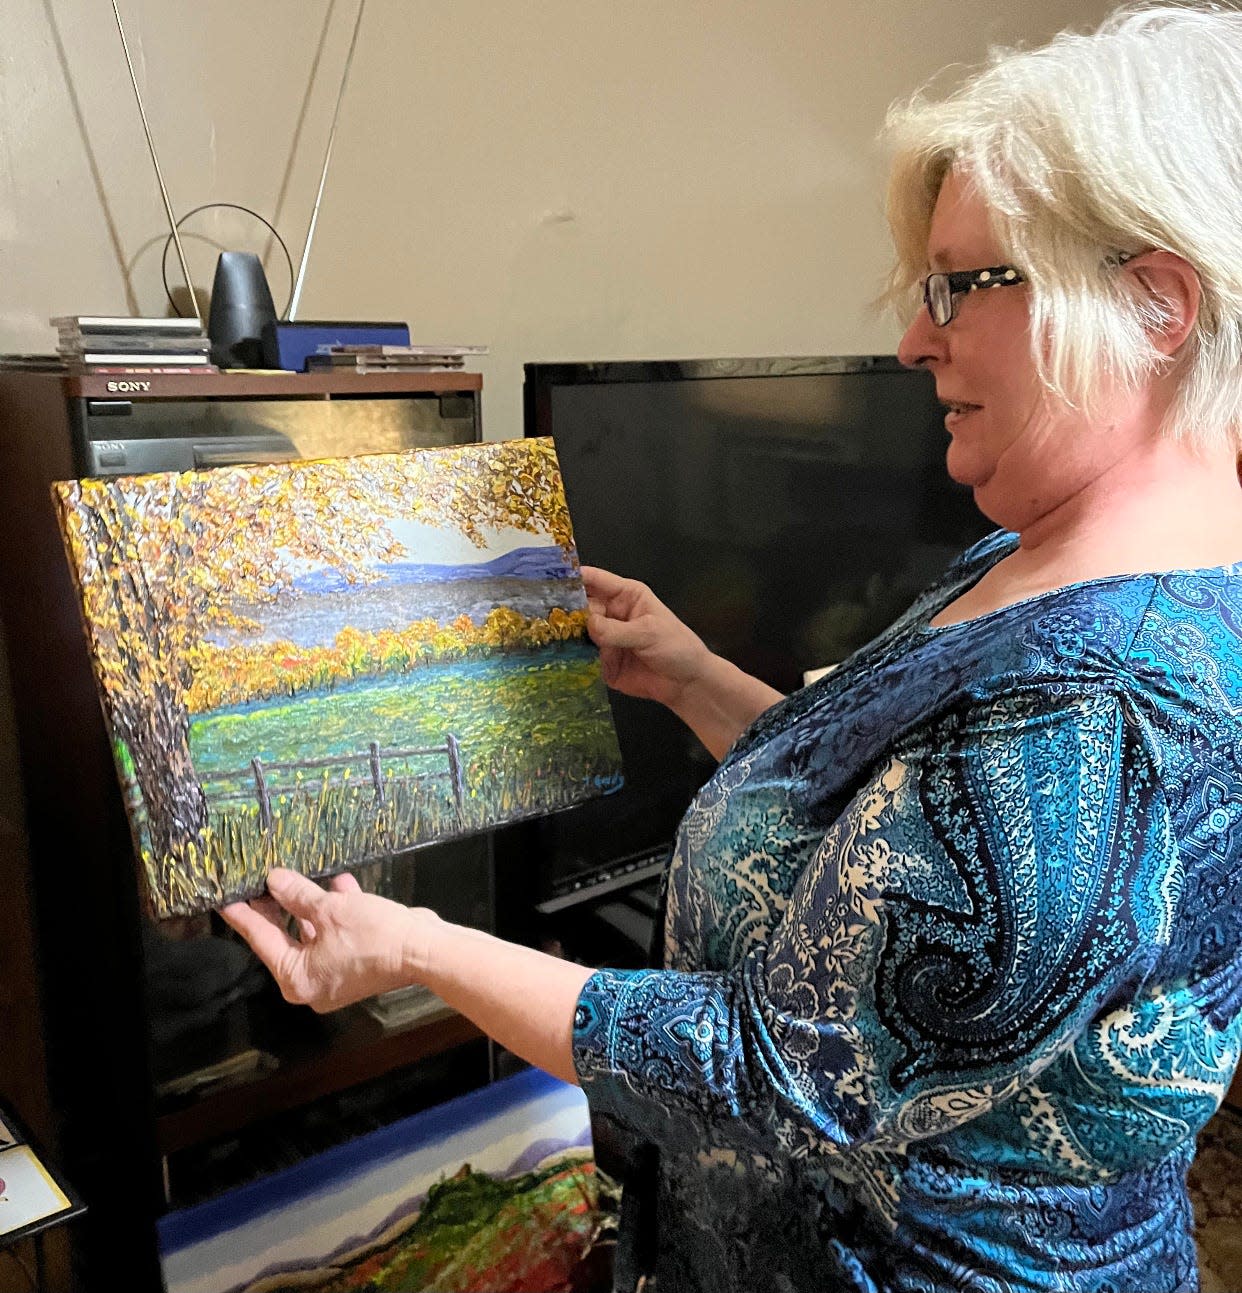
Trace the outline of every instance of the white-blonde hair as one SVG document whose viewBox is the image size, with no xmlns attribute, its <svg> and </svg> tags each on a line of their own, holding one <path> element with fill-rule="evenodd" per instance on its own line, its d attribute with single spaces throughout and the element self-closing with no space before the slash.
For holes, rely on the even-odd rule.
<svg viewBox="0 0 1242 1293">
<path fill-rule="evenodd" d="M 1063 33 L 1036 50 L 992 50 L 985 66 L 948 97 L 936 101 L 923 92 L 889 110 L 883 137 L 893 151 L 887 210 L 897 253 L 888 299 L 910 305 L 914 286 L 926 275 L 927 238 L 938 191 L 950 168 L 974 185 L 987 206 L 1004 259 L 1022 271 L 1031 283 L 1033 351 L 1038 371 L 1051 392 L 1088 410 L 1108 377 L 1136 385 L 1171 363 L 1150 342 L 1149 329 L 1160 324 L 1163 306 L 1117 266 L 1117 255 L 1161 248 L 1186 259 L 1201 279 L 1202 298 L 1195 328 L 1174 358 L 1178 391 L 1162 429 L 1166 434 L 1200 444 L 1242 443 L 1242 12 L 1220 6 L 1131 5 L 1118 10 L 1093 34 Z"/>
</svg>

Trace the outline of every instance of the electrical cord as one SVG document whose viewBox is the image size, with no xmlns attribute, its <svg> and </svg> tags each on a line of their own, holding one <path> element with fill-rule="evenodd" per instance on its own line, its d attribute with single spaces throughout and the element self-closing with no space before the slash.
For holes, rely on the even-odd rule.
<svg viewBox="0 0 1242 1293">
<path fill-rule="evenodd" d="M 179 231 L 183 223 L 191 217 L 205 210 L 217 208 L 226 208 L 241 211 L 257 219 L 269 230 L 280 246 L 285 258 L 289 277 L 289 297 L 285 307 L 278 317 L 285 318 L 292 301 L 294 286 L 294 273 L 290 253 L 284 241 L 273 225 L 256 211 L 240 204 L 228 202 L 213 202 L 200 205 L 187 212 L 176 221 L 175 229 Z M 161 277 L 167 299 L 179 318 L 180 311 L 172 295 L 167 278 L 167 253 L 173 241 L 173 233 L 170 232 L 165 241 L 161 258 Z"/>
</svg>

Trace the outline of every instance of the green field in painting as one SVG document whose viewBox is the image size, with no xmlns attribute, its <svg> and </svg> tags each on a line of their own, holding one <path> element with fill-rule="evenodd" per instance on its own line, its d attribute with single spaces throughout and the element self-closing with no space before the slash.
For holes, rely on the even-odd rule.
<svg viewBox="0 0 1242 1293">
<path fill-rule="evenodd" d="M 619 755 L 595 650 L 570 643 L 557 650 L 431 666 L 391 679 L 357 683 L 197 716 L 191 727 L 191 750 L 196 772 L 205 780 L 210 810 L 205 882 L 229 895 L 253 889 L 272 865 L 289 866 L 311 875 L 336 871 L 358 861 L 565 806 L 619 785 Z M 465 793 L 459 814 L 444 754 L 382 761 L 383 801 L 380 805 L 365 752 L 373 741 L 383 750 L 443 745 L 450 732 L 459 744 Z M 257 756 L 265 767 L 313 759 L 363 755 L 350 764 L 331 768 L 275 771 L 267 775 L 273 824 L 262 830 L 251 762 Z"/>
</svg>

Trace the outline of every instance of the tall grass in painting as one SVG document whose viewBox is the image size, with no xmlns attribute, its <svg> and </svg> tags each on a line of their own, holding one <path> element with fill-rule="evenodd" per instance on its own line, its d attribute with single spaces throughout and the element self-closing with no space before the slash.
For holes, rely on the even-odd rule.
<svg viewBox="0 0 1242 1293">
<path fill-rule="evenodd" d="M 554 650 L 424 666 L 397 678 L 365 679 L 284 698 L 227 707 L 197 716 L 190 727 L 193 762 L 208 791 L 209 820 L 201 852 L 171 880 L 179 887 L 174 901 L 189 902 L 206 892 L 236 893 L 257 888 L 272 865 L 288 866 L 312 876 L 325 876 L 399 850 L 480 830 L 491 824 L 551 812 L 620 785 L 616 741 L 593 647 L 569 641 Z M 440 747 L 451 733 L 460 750 L 460 806 L 444 753 L 380 760 L 380 794 L 366 752 L 370 743 L 392 749 Z M 335 767 L 274 773 L 269 780 L 270 820 L 264 825 L 251 764 L 256 757 L 267 766 L 340 757 Z M 144 865 L 154 867 L 159 861 L 144 848 Z"/>
</svg>

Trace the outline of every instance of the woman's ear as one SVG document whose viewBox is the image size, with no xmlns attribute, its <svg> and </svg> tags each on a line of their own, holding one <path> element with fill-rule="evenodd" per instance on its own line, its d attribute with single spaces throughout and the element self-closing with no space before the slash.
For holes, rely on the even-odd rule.
<svg viewBox="0 0 1242 1293">
<path fill-rule="evenodd" d="M 1147 330 L 1153 347 L 1162 354 L 1173 356 L 1190 334 L 1197 320 L 1201 296 L 1201 284 L 1197 273 L 1188 261 L 1172 252 L 1153 250 L 1134 257 L 1125 263 L 1123 270 L 1137 281 L 1141 293 L 1151 304 L 1151 320 Z"/>
</svg>

